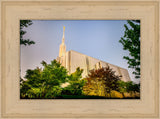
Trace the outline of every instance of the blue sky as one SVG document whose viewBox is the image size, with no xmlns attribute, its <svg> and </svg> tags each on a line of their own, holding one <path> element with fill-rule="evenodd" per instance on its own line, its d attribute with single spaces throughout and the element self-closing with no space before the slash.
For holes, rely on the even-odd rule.
<svg viewBox="0 0 160 119">
<path fill-rule="evenodd" d="M 105 61 L 111 64 L 112 64 L 125 68 L 129 71 L 130 76 L 133 81 L 138 82 L 138 79 L 134 79 L 134 77 L 132 74 L 132 70 L 128 69 L 128 65 L 126 60 L 122 58 L 130 53 L 128 51 L 124 51 L 121 43 L 119 43 L 120 38 L 124 35 L 124 30 L 125 32 L 124 25 L 128 22 L 125 20 L 33 20 L 33 24 L 25 29 L 28 32 L 23 37 L 32 40 L 36 42 L 36 44 L 28 46 L 21 46 L 21 74 L 22 78 L 25 74 L 26 69 L 33 69 L 37 67 L 37 66 L 41 67 L 40 61 L 44 60 L 49 64 L 51 60 L 56 59 L 59 54 L 59 45 L 61 44 L 63 33 L 63 26 L 65 26 L 65 39 L 66 49 L 67 51 L 71 50 L 75 50 L 76 51 L 95 58 Z"/>
</svg>

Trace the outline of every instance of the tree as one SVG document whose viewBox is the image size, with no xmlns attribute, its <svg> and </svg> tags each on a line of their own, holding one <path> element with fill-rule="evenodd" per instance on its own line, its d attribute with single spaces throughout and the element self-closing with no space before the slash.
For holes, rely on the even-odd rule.
<svg viewBox="0 0 160 119">
<path fill-rule="evenodd" d="M 37 67 L 36 69 L 32 70 L 30 69 L 26 71 L 26 75 L 25 76 L 26 80 L 21 81 L 20 85 L 20 90 L 21 98 L 48 98 L 55 98 L 60 95 L 62 91 L 61 84 L 67 81 L 68 76 L 67 74 L 67 70 L 59 63 L 55 60 L 51 61 L 51 64 L 48 64 L 44 61 L 42 61 L 43 69 Z"/>
<path fill-rule="evenodd" d="M 65 94 L 70 95 L 82 95 L 83 91 L 82 93 L 83 90 L 82 90 L 85 83 L 85 80 L 81 79 L 82 77 L 83 69 L 81 69 L 78 67 L 75 72 L 70 75 L 69 74 L 68 81 L 69 85 L 63 89 L 62 93 L 63 91 L 63 94 L 67 95 Z"/>
<path fill-rule="evenodd" d="M 119 91 L 122 95 L 124 99 L 125 97 L 124 93 L 127 92 L 126 82 L 125 82 L 121 80 L 119 80 L 118 83 L 119 87 L 118 85 L 118 93 Z"/>
<path fill-rule="evenodd" d="M 118 80 L 119 89 L 118 87 L 118 92 L 120 92 L 123 96 L 124 99 L 125 97 L 124 93 L 127 92 L 129 93 L 131 97 L 133 97 L 132 94 L 134 93 L 136 96 L 136 93 L 140 93 L 140 84 L 135 84 L 135 83 L 131 81 L 125 82 L 121 80 L 119 82 Z"/>
<path fill-rule="evenodd" d="M 131 81 L 127 81 L 129 82 L 126 82 L 126 88 L 127 92 L 132 94 L 132 91 L 135 95 L 137 91 L 139 94 L 140 92 L 140 84 L 136 84 Z"/>
<path fill-rule="evenodd" d="M 120 80 L 120 76 L 115 75 L 115 72 L 111 70 L 109 66 L 107 67 L 103 67 L 98 69 L 94 69 L 90 71 L 87 78 L 86 77 L 87 82 L 86 85 L 89 91 L 95 90 L 95 93 L 99 94 L 97 95 L 99 96 L 103 95 L 100 93 L 104 93 L 101 91 L 104 89 L 105 92 L 109 93 L 110 99 L 111 97 L 111 91 L 114 90 L 118 90 L 118 81 Z"/>
<path fill-rule="evenodd" d="M 135 78 L 140 78 L 140 21 L 138 20 L 129 20 L 127 21 L 128 25 L 126 24 L 124 25 L 125 29 L 125 31 L 124 36 L 118 41 L 123 45 L 123 49 L 126 50 L 130 51 L 129 52 L 129 56 L 124 56 L 123 58 L 127 60 L 128 66 L 129 64 L 128 68 L 130 68 L 134 69 L 133 74 L 135 74 Z"/>
<path fill-rule="evenodd" d="M 40 68 L 38 67 L 32 70 L 30 69 L 29 68 L 26 72 L 25 79 L 27 80 L 23 80 L 21 77 L 20 84 L 20 97 L 23 98 L 31 98 L 49 99 L 56 98 L 62 95 L 62 94 L 69 95 L 81 95 L 82 93 L 82 89 L 85 83 L 85 81 L 83 80 L 81 80 L 83 70 L 78 67 L 75 72 L 69 75 L 68 74 L 67 69 L 55 60 L 54 60 L 49 64 L 48 64 L 44 61 L 42 61 L 43 68 Z M 69 83 L 69 85 L 63 89 L 62 84 L 66 84 L 64 83 Z"/>
<path fill-rule="evenodd" d="M 20 20 L 20 45 L 26 45 L 24 46 L 28 45 L 35 44 L 35 42 L 28 39 L 24 39 L 23 37 L 25 33 L 26 35 L 26 31 L 24 31 L 24 28 L 29 26 L 33 24 L 31 20 Z"/>
</svg>

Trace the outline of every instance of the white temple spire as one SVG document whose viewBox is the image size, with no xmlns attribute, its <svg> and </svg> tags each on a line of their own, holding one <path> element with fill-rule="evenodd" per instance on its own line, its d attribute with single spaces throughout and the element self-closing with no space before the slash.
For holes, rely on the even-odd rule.
<svg viewBox="0 0 160 119">
<path fill-rule="evenodd" d="M 66 51 L 65 38 L 64 33 L 65 35 L 65 25 L 63 28 L 63 33 L 62 42 L 60 46 L 59 53 L 59 57 L 61 57 L 65 55 Z"/>
</svg>

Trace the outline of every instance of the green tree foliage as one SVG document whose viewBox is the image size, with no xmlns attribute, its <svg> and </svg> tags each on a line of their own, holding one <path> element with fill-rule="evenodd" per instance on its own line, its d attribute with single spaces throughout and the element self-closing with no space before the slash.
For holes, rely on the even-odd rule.
<svg viewBox="0 0 160 119">
<path fill-rule="evenodd" d="M 125 29 L 125 31 L 124 36 L 118 41 L 123 45 L 123 49 L 126 50 L 130 51 L 129 52 L 129 56 L 124 56 L 123 58 L 127 60 L 128 66 L 129 64 L 128 68 L 130 68 L 134 69 L 133 74 L 135 74 L 135 78 L 140 78 L 140 21 L 138 20 L 128 20 L 127 23 L 129 23 L 124 25 Z"/>
<path fill-rule="evenodd" d="M 126 91 L 130 93 L 133 93 L 131 92 L 136 93 L 136 92 L 140 93 L 140 84 L 136 84 L 131 81 L 127 82 L 126 83 Z"/>
<path fill-rule="evenodd" d="M 26 31 L 24 31 L 24 28 L 29 26 L 33 24 L 31 20 L 20 20 L 20 45 L 26 45 L 24 46 L 28 45 L 35 44 L 35 42 L 28 39 L 24 39 L 23 37 L 25 33 L 26 35 Z"/>
<path fill-rule="evenodd" d="M 119 80 L 118 83 L 118 92 L 120 92 L 123 96 L 124 99 L 125 97 L 124 93 L 128 91 L 127 90 L 126 82 L 125 82 L 121 80 Z"/>
<path fill-rule="evenodd" d="M 44 98 L 48 99 L 51 98 L 55 98 L 60 95 L 61 95 L 62 89 L 60 85 L 65 82 L 66 82 L 68 77 L 67 72 L 68 71 L 55 60 L 54 60 L 50 62 L 52 63 L 50 64 L 45 63 L 47 62 L 42 61 L 43 69 L 37 68 L 33 70 L 30 69 L 26 71 L 26 75 L 25 76 L 26 80 L 21 80 L 20 84 L 20 88 L 21 98 Z"/>
<path fill-rule="evenodd" d="M 118 86 L 119 84 L 118 89 L 118 91 L 123 95 L 124 99 L 125 97 L 124 93 L 128 92 L 129 93 L 132 95 L 132 93 L 136 94 L 137 93 L 135 92 L 140 93 L 140 84 L 136 84 L 131 81 L 125 82 L 121 80 L 119 81 L 118 82 Z"/>
<path fill-rule="evenodd" d="M 84 90 L 82 90 L 85 83 L 85 80 L 81 79 L 82 77 L 83 69 L 81 69 L 78 67 L 75 72 L 70 75 L 69 74 L 68 81 L 69 85 L 63 89 L 63 93 L 61 94 L 74 95 L 82 95 L 82 91 Z"/>
<path fill-rule="evenodd" d="M 28 98 L 33 99 L 31 98 L 42 99 L 51 99 L 59 97 L 62 95 L 82 95 L 82 89 L 85 83 L 85 81 L 83 80 L 81 80 L 83 70 L 78 67 L 75 72 L 69 75 L 66 73 L 68 73 L 66 69 L 59 63 L 55 60 L 54 60 L 49 64 L 48 64 L 44 61 L 42 61 L 43 68 L 42 68 L 36 67 L 38 68 L 31 70 L 32 69 L 28 69 L 26 72 L 25 79 L 27 80 L 20 79 L 20 94 L 21 98 Z M 64 89 L 61 85 L 66 83 L 70 84 L 66 87 Z"/>
<path fill-rule="evenodd" d="M 109 93 L 109 94 L 111 98 L 111 91 L 114 90 L 118 90 L 118 81 L 120 80 L 120 76 L 115 75 L 115 72 L 110 69 L 109 65 L 108 67 L 104 67 L 97 69 L 95 69 L 91 70 L 87 78 L 86 77 L 87 82 L 85 86 L 86 92 L 88 91 L 89 92 L 94 90 L 95 93 L 100 96 L 103 95 L 100 93 L 104 93 L 101 91 L 104 89 L 105 92 Z"/>
</svg>

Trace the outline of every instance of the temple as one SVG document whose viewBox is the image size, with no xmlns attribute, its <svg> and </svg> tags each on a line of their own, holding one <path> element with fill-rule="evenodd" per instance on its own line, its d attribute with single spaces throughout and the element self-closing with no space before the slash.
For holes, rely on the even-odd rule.
<svg viewBox="0 0 160 119">
<path fill-rule="evenodd" d="M 60 45 L 59 52 L 59 56 L 57 57 L 57 61 L 61 63 L 62 65 L 63 66 L 68 70 L 69 74 L 70 74 L 76 71 L 76 68 L 79 67 L 84 70 L 83 71 L 82 76 L 83 78 L 87 76 L 90 70 L 95 69 L 96 69 L 109 66 L 114 72 L 115 70 L 115 74 L 121 76 L 121 80 L 126 81 L 124 82 L 129 81 L 131 81 L 131 79 L 130 79 L 128 71 L 125 69 L 109 63 L 100 60 L 86 55 L 73 50 L 67 51 L 66 52 L 65 37 L 64 35 L 65 31 L 65 27 L 63 28 L 63 32 L 62 43 Z"/>
</svg>

